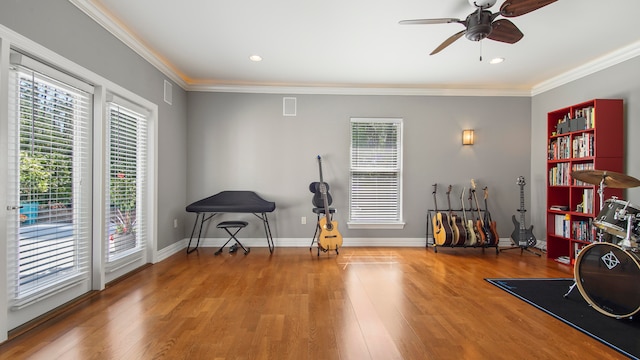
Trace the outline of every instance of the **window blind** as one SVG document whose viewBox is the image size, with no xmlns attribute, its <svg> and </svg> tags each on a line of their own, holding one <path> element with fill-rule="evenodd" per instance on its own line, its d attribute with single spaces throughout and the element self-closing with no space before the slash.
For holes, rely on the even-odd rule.
<svg viewBox="0 0 640 360">
<path fill-rule="evenodd" d="M 92 111 L 92 94 L 77 87 L 26 67 L 19 64 L 12 64 L 9 95 L 11 130 L 18 141 L 9 148 L 10 165 L 9 176 L 15 179 L 16 194 L 21 206 L 18 218 L 8 223 L 9 237 L 9 281 L 14 305 L 47 291 L 55 291 L 80 278 L 85 279 L 89 278 L 90 260 L 91 222 L 90 169 L 90 122 Z M 82 88 L 89 88 L 89 84 L 82 84 Z"/>
<path fill-rule="evenodd" d="M 350 189 L 350 221 L 366 223 L 385 223 L 401 221 L 400 187 L 401 183 L 401 127 L 402 123 L 400 119 L 351 119 L 351 150 Z"/>
<path fill-rule="evenodd" d="M 107 261 L 113 261 L 135 252 L 143 251 L 146 237 L 144 200 L 146 183 L 147 131 L 147 121 L 146 116 L 114 102 L 110 102 L 108 106 L 108 140 L 107 147 L 109 158 L 106 163 L 108 178 L 106 210 L 108 227 L 107 252 Z"/>
</svg>

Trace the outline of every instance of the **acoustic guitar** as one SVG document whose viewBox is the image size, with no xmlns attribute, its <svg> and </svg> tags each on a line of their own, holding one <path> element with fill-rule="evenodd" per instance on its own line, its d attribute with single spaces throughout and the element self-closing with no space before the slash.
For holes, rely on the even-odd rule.
<svg viewBox="0 0 640 360">
<path fill-rule="evenodd" d="M 497 232 L 497 227 L 496 222 L 491 219 L 491 215 L 488 206 L 488 187 L 486 187 L 482 190 L 484 190 L 485 214 L 484 222 L 486 226 L 488 226 L 491 236 L 489 243 L 490 246 L 494 246 L 498 244 L 499 240 L 499 236 Z"/>
<path fill-rule="evenodd" d="M 316 156 L 318 160 L 320 181 L 318 186 L 323 202 L 325 212 L 325 216 L 319 220 L 318 225 L 320 230 L 317 242 L 320 249 L 325 252 L 329 250 L 335 250 L 338 254 L 338 248 L 342 246 L 343 240 L 342 235 L 339 233 L 337 221 L 329 220 L 331 217 L 329 207 L 327 187 L 325 182 L 323 181 L 322 164 L 321 155 Z"/>
<path fill-rule="evenodd" d="M 478 234 L 480 234 L 480 238 L 478 240 L 479 245 L 483 246 L 491 243 L 491 233 L 486 223 L 485 225 L 484 219 L 481 213 L 480 214 L 480 209 L 478 200 L 476 192 L 476 187 L 475 180 L 471 178 L 471 186 L 473 197 L 475 201 L 476 208 L 478 216 L 478 218 L 476 221 L 476 226 Z"/>
<path fill-rule="evenodd" d="M 476 229 L 472 220 L 467 219 L 466 213 L 463 200 L 466 189 L 464 187 L 461 193 L 460 201 L 462 206 L 463 218 L 463 222 L 465 227 L 466 233 L 466 239 L 465 246 L 475 246 L 477 242 Z"/>
<path fill-rule="evenodd" d="M 517 178 L 517 183 L 520 187 L 520 208 L 518 211 L 520 214 L 520 222 L 517 221 L 515 215 L 512 215 L 512 221 L 514 225 L 514 229 L 511 234 L 511 238 L 515 244 L 517 244 L 521 248 L 535 247 L 537 240 L 532 232 L 533 228 L 533 224 L 528 228 L 525 227 L 525 212 L 526 212 L 524 200 L 524 187 L 526 184 L 525 179 L 522 175 Z"/>
<path fill-rule="evenodd" d="M 451 228 L 450 223 L 446 214 L 438 211 L 437 200 L 436 191 L 437 193 L 437 184 L 433 184 L 434 188 L 433 193 L 434 200 L 435 214 L 432 219 L 433 226 L 434 230 L 433 231 L 434 241 L 436 245 L 441 246 L 448 246 L 452 244 L 453 238 L 453 231 Z"/>
<path fill-rule="evenodd" d="M 453 214 L 451 206 L 450 195 L 452 189 L 452 185 L 449 185 L 446 193 L 448 202 L 448 210 L 450 225 L 452 227 L 454 235 L 453 244 L 455 246 L 464 246 L 467 240 L 467 236 L 465 227 L 462 222 L 461 218 Z"/>
</svg>

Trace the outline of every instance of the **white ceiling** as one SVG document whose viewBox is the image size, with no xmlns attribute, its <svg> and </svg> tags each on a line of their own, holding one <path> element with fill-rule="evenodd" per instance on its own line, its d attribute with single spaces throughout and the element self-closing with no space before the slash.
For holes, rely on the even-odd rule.
<svg viewBox="0 0 640 360">
<path fill-rule="evenodd" d="M 438 54 L 430 56 L 430 52 L 450 36 L 465 28 L 458 23 L 429 25 L 399 25 L 398 20 L 453 17 L 463 19 L 475 9 L 465 0 L 179 0 L 69 0 L 134 49 L 186 90 L 243 91 L 278 89 L 321 91 L 352 89 L 406 93 L 481 91 L 503 94 L 532 94 L 538 90 L 552 87 L 640 54 L 640 27 L 637 23 L 640 6 L 639 0 L 617 0 L 606 3 L 600 0 L 561 0 L 528 14 L 510 19 L 524 34 L 524 38 L 513 45 L 487 40 L 473 42 L 463 37 Z M 505 61 L 497 66 L 488 63 L 493 57 L 505 57 Z M 263 62 L 251 62 L 248 57 L 254 54 L 262 56 Z M 497 11 L 504 0 L 499 0 L 490 10 Z"/>
</svg>

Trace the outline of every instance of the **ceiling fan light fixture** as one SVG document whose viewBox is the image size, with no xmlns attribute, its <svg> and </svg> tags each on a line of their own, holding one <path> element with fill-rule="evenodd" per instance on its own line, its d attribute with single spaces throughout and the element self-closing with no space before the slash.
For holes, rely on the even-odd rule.
<svg viewBox="0 0 640 360">
<path fill-rule="evenodd" d="M 497 57 L 492 59 L 488 62 L 491 64 L 498 64 L 504 62 L 505 59 L 501 57 Z"/>
<path fill-rule="evenodd" d="M 484 9 L 490 8 L 491 7 L 495 4 L 497 0 L 468 0 L 469 4 L 472 6 L 478 7 Z"/>
<path fill-rule="evenodd" d="M 254 62 L 258 62 L 262 61 L 262 57 L 258 55 L 251 55 L 249 58 L 250 60 Z"/>
</svg>

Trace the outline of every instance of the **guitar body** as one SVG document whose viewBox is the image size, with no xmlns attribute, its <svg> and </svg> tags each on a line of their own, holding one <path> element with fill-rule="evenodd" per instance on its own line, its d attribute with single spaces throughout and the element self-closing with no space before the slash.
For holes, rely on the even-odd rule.
<svg viewBox="0 0 640 360">
<path fill-rule="evenodd" d="M 475 246 L 477 243 L 476 230 L 472 220 L 467 220 L 466 224 L 467 236 L 467 240 L 465 244 L 467 246 Z"/>
<path fill-rule="evenodd" d="M 451 246 L 454 235 L 450 223 L 446 214 L 439 212 L 437 212 L 432 219 L 434 231 L 434 240 L 436 245 L 441 246 Z"/>
<path fill-rule="evenodd" d="M 437 184 L 433 184 L 434 188 L 433 192 L 435 212 L 436 212 L 432 219 L 434 231 L 433 230 L 434 241 L 437 246 L 451 246 L 453 243 L 454 235 L 450 220 L 446 214 L 438 211 L 437 200 L 436 191 L 437 193 Z"/>
<path fill-rule="evenodd" d="M 478 245 L 482 246 L 486 244 L 487 242 L 487 232 L 485 232 L 485 227 L 482 221 L 483 220 L 477 220 L 476 223 L 476 228 L 477 232 L 479 235 L 478 241 Z"/>
<path fill-rule="evenodd" d="M 454 215 L 452 211 L 450 198 L 450 194 L 452 190 L 452 185 L 449 185 L 448 190 L 446 193 L 447 195 L 448 205 L 449 209 L 448 209 L 450 225 L 453 231 L 453 235 L 452 246 L 463 246 L 466 240 L 466 232 L 463 224 L 460 218 Z"/>
<path fill-rule="evenodd" d="M 499 241 L 499 236 L 497 232 L 497 227 L 496 222 L 491 219 L 491 215 L 489 211 L 488 204 L 488 189 L 486 186 L 484 189 L 484 200 L 485 204 L 484 223 L 485 230 L 487 237 L 487 242 L 489 246 L 496 246 Z"/>
<path fill-rule="evenodd" d="M 461 194 L 461 201 L 463 213 L 464 221 L 467 232 L 467 242 L 464 244 L 467 246 L 475 246 L 478 242 L 479 235 L 477 234 L 477 230 L 473 220 L 473 212 L 471 215 L 472 219 L 467 219 L 466 211 L 465 211 L 463 198 L 466 187 Z M 473 211 L 472 196 L 471 191 L 469 194 L 469 201 L 470 211 Z"/>
<path fill-rule="evenodd" d="M 342 236 L 338 230 L 338 225 L 337 221 L 332 221 L 328 222 L 326 216 L 321 218 L 318 224 L 320 228 L 320 232 L 318 236 L 318 245 L 323 251 L 334 250 L 338 250 L 338 248 L 342 246 L 343 240 Z"/>
<path fill-rule="evenodd" d="M 459 246 L 464 246 L 467 240 L 467 233 L 464 224 L 462 223 L 462 219 L 452 214 L 451 219 L 451 225 L 454 232 L 454 245 Z"/>
<path fill-rule="evenodd" d="M 453 236 L 452 237 L 451 246 L 456 246 L 459 240 L 460 234 L 459 229 L 456 225 L 454 221 L 453 217 L 448 217 L 449 221 L 449 226 L 451 227 Z"/>
<path fill-rule="evenodd" d="M 511 238 L 516 245 L 527 247 L 532 247 L 536 245 L 537 241 L 533 233 L 533 224 L 528 229 L 523 227 L 521 230 L 521 224 L 517 220 L 515 215 L 512 215 L 512 221 L 514 225 L 514 229 L 511 234 Z"/>
<path fill-rule="evenodd" d="M 478 200 L 477 195 L 475 189 L 476 187 L 474 179 L 471 179 L 472 191 L 476 206 L 476 209 L 478 213 L 478 218 L 476 224 L 477 231 L 480 236 L 478 240 L 479 245 L 482 246 L 490 244 L 491 238 L 491 234 L 489 228 L 487 224 L 480 213 L 480 209 Z M 485 218 L 486 216 L 486 210 L 485 212 Z"/>
<path fill-rule="evenodd" d="M 497 225 L 495 221 L 489 221 L 489 222 L 485 222 L 486 225 L 488 223 L 488 231 L 490 235 L 489 246 L 494 246 L 498 244 L 499 240 L 499 236 L 497 232 Z"/>
</svg>

